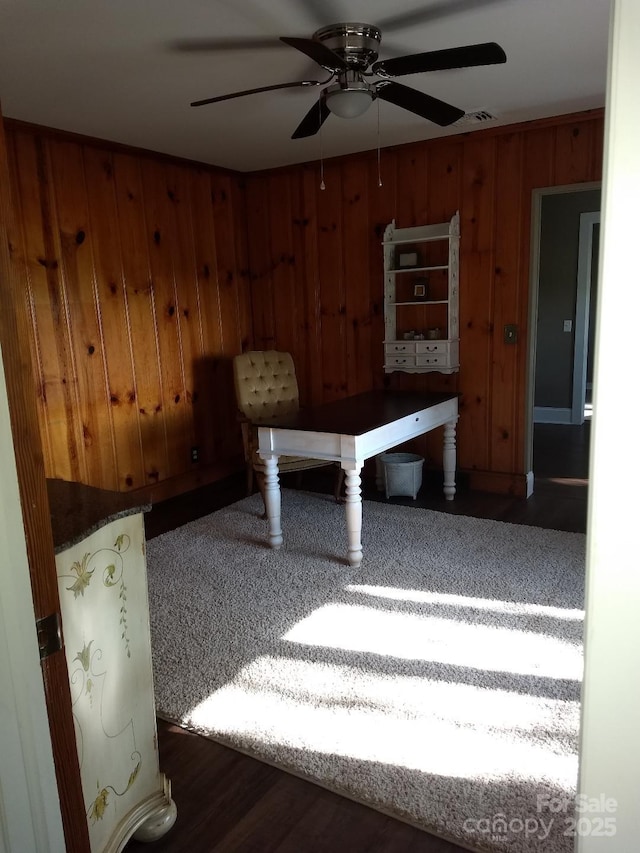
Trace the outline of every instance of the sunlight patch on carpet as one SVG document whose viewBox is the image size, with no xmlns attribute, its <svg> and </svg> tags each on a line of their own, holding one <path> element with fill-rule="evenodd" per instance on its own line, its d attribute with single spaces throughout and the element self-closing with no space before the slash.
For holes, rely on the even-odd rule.
<svg viewBox="0 0 640 853">
<path fill-rule="evenodd" d="M 377 610 L 355 605 L 329 604 L 315 611 L 283 636 L 283 640 L 299 644 L 375 654 L 408 660 L 421 660 L 499 672 L 542 675 L 551 678 L 581 680 L 583 664 L 581 650 L 575 643 L 537 633 L 491 625 L 466 624 L 457 620 Z"/>
<path fill-rule="evenodd" d="M 456 595 L 451 595 L 429 591 L 400 589 L 350 584 L 345 587 L 345 591 L 380 598 L 386 598 L 391 600 L 446 605 L 454 607 L 466 607 L 484 610 L 491 610 L 497 613 L 524 614 L 539 615 L 574 621 L 583 621 L 585 613 L 583 609 L 573 609 L 553 607 L 522 602 L 508 602 L 495 599 L 482 599 Z"/>
<path fill-rule="evenodd" d="M 544 773 L 565 784 L 576 776 L 576 757 L 559 752 L 555 755 L 542 754 L 535 747 L 512 736 L 535 726 L 548 725 L 547 737 L 566 735 L 575 724 L 578 705 L 461 685 L 425 682 L 421 679 L 392 679 L 385 687 L 373 682 L 354 692 L 343 689 L 354 675 L 343 667 L 330 667 L 309 662 L 265 657 L 251 663 L 229 684 L 212 694 L 189 713 L 184 720 L 202 730 L 213 724 L 225 735 L 255 738 L 264 746 L 306 750 L 312 753 L 381 763 L 466 779 L 512 779 L 514 766 L 521 768 L 521 779 L 532 773 Z M 429 718 L 429 736 L 425 738 L 425 716 Z M 512 720 L 519 719 L 514 733 Z"/>
</svg>

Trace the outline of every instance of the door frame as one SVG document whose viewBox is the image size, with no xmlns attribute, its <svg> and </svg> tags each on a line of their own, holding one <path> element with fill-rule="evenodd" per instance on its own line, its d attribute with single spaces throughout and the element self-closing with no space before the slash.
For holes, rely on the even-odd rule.
<svg viewBox="0 0 640 853">
<path fill-rule="evenodd" d="M 21 510 L 14 448 L 1 350 L 0 351 L 0 539 L 3 543 L 3 557 L 0 569 L 0 680 L 4 692 L 0 730 L 0 850 L 16 853 L 27 850 L 56 853 L 64 848 L 64 838 L 45 696 L 34 624 L 35 616 L 29 577 L 29 568 Z"/>
<path fill-rule="evenodd" d="M 584 421 L 584 410 L 586 391 L 591 287 L 592 271 L 592 259 L 594 236 L 594 226 L 601 223 L 601 211 L 583 212 L 580 217 L 575 324 L 574 325 L 574 360 L 572 393 L 571 424 L 581 425 Z"/>
<path fill-rule="evenodd" d="M 532 494 L 534 485 L 533 464 L 534 403 L 539 291 L 542 209 L 542 201 L 545 196 L 572 193 L 602 189 L 602 181 L 594 181 L 548 187 L 535 188 L 532 193 L 530 272 L 526 382 L 525 415 L 524 469 L 527 473 L 527 497 Z"/>
</svg>

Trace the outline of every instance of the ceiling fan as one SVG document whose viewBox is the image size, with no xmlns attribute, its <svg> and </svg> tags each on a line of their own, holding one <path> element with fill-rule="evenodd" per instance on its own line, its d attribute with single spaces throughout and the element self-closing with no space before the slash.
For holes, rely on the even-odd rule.
<svg viewBox="0 0 640 853">
<path fill-rule="evenodd" d="M 425 72 L 504 63 L 507 59 L 504 50 L 495 42 L 482 43 L 403 56 L 376 62 L 382 34 L 378 27 L 363 23 L 338 23 L 318 29 L 310 39 L 282 37 L 280 41 L 302 52 L 331 74 L 326 80 L 303 80 L 260 87 L 191 102 L 191 106 L 201 106 L 262 92 L 295 87 L 322 87 L 318 100 L 304 117 L 292 135 L 293 139 L 308 137 L 316 134 L 331 113 L 343 118 L 353 118 L 363 114 L 376 98 L 392 103 L 441 126 L 451 125 L 464 115 L 464 111 L 427 94 L 394 81 L 395 77 Z"/>
</svg>

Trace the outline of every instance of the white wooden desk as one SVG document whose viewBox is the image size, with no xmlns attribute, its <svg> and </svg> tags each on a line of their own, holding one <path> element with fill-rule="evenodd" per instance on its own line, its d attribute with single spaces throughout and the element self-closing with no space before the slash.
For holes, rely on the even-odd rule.
<svg viewBox="0 0 640 853">
<path fill-rule="evenodd" d="M 458 399 L 456 394 L 438 394 L 388 391 L 371 391 L 341 400 L 299 411 L 295 416 L 259 425 L 259 454 L 265 461 L 265 501 L 269 530 L 269 541 L 272 548 L 279 548 L 283 541 L 281 525 L 281 499 L 277 462 L 280 455 L 298 456 L 339 462 L 344 470 L 346 479 L 346 518 L 348 538 L 348 563 L 358 567 L 362 560 L 361 528 L 362 524 L 361 470 L 366 459 L 440 426 L 444 426 L 443 458 L 445 498 L 451 501 L 455 493 L 455 477 L 456 457 L 455 432 L 458 415 Z"/>
</svg>

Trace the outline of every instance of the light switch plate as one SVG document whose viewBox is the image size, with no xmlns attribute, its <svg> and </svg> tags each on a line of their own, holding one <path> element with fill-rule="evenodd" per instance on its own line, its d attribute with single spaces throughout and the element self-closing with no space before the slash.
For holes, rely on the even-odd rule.
<svg viewBox="0 0 640 853">
<path fill-rule="evenodd" d="M 572 330 L 572 320 L 570 319 L 565 319 L 563 322 L 563 332 L 571 332 Z"/>
<path fill-rule="evenodd" d="M 518 332 L 516 324 L 506 324 L 504 327 L 504 342 L 508 344 L 513 344 L 517 343 L 517 332 Z"/>
</svg>

